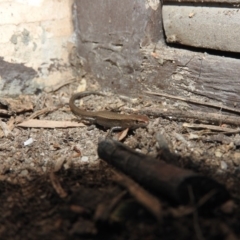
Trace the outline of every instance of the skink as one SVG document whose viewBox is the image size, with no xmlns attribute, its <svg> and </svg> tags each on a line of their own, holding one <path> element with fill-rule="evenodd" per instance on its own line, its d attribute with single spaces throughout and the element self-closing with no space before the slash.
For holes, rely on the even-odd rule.
<svg viewBox="0 0 240 240">
<path fill-rule="evenodd" d="M 106 96 L 103 94 L 98 92 L 90 91 L 91 92 L 86 91 L 84 92 L 80 92 L 75 94 L 70 97 L 69 104 L 70 108 L 74 115 L 81 118 L 82 120 L 87 121 L 92 124 L 96 124 L 101 126 L 105 128 L 124 129 L 128 128 L 131 129 L 135 129 L 141 127 L 146 127 L 149 121 L 149 117 L 142 115 L 137 115 L 133 114 L 129 115 L 125 114 L 120 114 L 108 111 L 103 111 L 91 112 L 83 110 L 79 108 L 75 105 L 75 100 L 80 99 L 86 96 L 94 94 L 95 95 Z"/>
</svg>

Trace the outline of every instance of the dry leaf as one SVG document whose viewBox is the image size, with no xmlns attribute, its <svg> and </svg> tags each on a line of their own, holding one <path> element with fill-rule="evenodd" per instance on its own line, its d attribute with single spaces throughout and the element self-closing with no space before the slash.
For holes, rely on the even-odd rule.
<svg viewBox="0 0 240 240">
<path fill-rule="evenodd" d="M 124 139 L 127 135 L 129 130 L 129 128 L 126 128 L 126 129 L 122 131 L 119 133 L 118 134 L 118 140 L 120 141 Z"/>
<path fill-rule="evenodd" d="M 41 128 L 60 128 L 77 127 L 81 127 L 86 126 L 82 123 L 75 122 L 69 121 L 59 121 L 47 120 L 43 120 L 29 119 L 17 125 L 19 127 L 24 127 Z"/>
</svg>

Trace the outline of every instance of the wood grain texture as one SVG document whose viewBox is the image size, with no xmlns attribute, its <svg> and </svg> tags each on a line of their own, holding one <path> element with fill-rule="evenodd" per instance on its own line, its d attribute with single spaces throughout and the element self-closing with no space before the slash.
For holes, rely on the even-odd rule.
<svg viewBox="0 0 240 240">
<path fill-rule="evenodd" d="M 236 107 L 240 107 L 240 59 L 217 56 L 201 53 L 193 52 L 186 50 L 177 49 L 162 47 L 156 48 L 154 55 L 152 53 L 150 48 L 144 50 L 144 55 L 152 55 L 155 59 L 155 63 L 149 61 L 144 66 L 146 67 L 145 71 L 155 73 L 155 79 L 153 75 L 151 77 L 156 80 L 150 85 L 156 89 L 181 96 L 188 96 L 190 93 L 196 96 L 205 97 L 209 100 L 213 100 L 216 102 L 221 102 L 227 106 Z M 168 72 L 168 77 L 164 74 L 162 74 Z M 158 76 L 158 82 L 156 81 Z"/>
</svg>

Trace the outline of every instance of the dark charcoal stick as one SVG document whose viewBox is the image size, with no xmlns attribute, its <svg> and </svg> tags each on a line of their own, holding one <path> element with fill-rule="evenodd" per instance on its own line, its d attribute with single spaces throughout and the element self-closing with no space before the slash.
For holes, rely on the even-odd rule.
<svg viewBox="0 0 240 240">
<path fill-rule="evenodd" d="M 177 167 L 155 159 L 151 157 L 135 151 L 121 143 L 110 139 L 102 141 L 98 144 L 98 154 L 100 158 L 112 165 L 121 171 L 128 175 L 141 184 L 146 188 L 150 190 L 159 196 L 164 196 L 169 199 L 169 200 L 179 204 L 187 204 L 191 202 L 190 197 L 189 190 L 191 187 L 195 203 L 202 199 L 205 195 L 214 190 L 216 192 L 205 204 L 205 206 L 214 207 L 219 205 L 230 199 L 230 196 L 224 186 L 209 178 L 200 175 L 192 171 L 183 169 Z"/>
</svg>

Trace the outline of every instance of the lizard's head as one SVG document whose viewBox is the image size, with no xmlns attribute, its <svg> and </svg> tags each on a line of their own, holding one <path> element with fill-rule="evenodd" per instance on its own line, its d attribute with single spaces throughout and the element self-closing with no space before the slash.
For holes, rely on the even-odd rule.
<svg viewBox="0 0 240 240">
<path fill-rule="evenodd" d="M 145 127 L 147 126 L 149 122 L 149 118 L 147 116 L 143 115 L 131 115 L 131 119 L 133 120 L 133 123 L 131 127 L 129 128 L 134 129 L 141 127 Z"/>
</svg>

